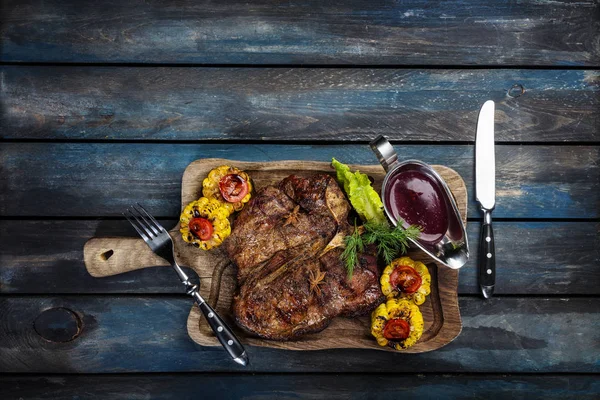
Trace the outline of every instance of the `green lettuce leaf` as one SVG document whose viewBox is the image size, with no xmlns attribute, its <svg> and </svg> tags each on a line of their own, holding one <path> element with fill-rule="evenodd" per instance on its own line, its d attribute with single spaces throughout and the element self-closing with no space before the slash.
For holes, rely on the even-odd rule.
<svg viewBox="0 0 600 400">
<path fill-rule="evenodd" d="M 348 166 L 332 158 L 332 165 L 336 171 L 338 181 L 342 184 L 347 195 L 353 207 L 364 222 L 373 222 L 388 225 L 383 209 L 383 204 L 379 196 L 372 186 L 367 175 L 359 172 L 351 172 Z"/>
</svg>

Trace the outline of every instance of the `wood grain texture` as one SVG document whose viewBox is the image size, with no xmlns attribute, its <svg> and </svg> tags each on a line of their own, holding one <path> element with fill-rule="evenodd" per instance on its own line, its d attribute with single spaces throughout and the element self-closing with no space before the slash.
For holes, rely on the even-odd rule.
<svg viewBox="0 0 600 400">
<path fill-rule="evenodd" d="M 330 161 L 333 156 L 345 163 L 370 164 L 378 162 L 367 145 L 282 145 L 260 144 L 169 144 L 25 143 L 4 143 L 0 148 L 0 214 L 4 216 L 84 216 L 88 217 L 119 216 L 124 209 L 135 201 L 143 202 L 152 213 L 159 217 L 178 217 L 180 209 L 181 177 L 186 166 L 196 159 L 216 157 L 248 161 L 301 160 Z M 531 146 L 497 145 L 496 150 L 496 205 L 494 218 L 598 218 L 600 214 L 600 146 Z M 468 215 L 476 217 L 481 215 L 474 194 L 474 148 L 469 145 L 405 145 L 395 143 L 400 160 L 416 158 L 428 163 L 445 165 L 457 171 L 468 185 Z"/>
<path fill-rule="evenodd" d="M 600 316 L 597 311 L 597 298 L 493 298 L 488 301 L 473 297 L 460 298 L 460 306 L 463 322 L 463 331 L 457 339 L 438 351 L 415 355 L 354 349 L 294 352 L 247 346 L 251 364 L 245 370 L 233 363 L 221 348 L 197 346 L 188 336 L 185 327 L 191 304 L 189 298 L 182 296 L 130 296 L 4 296 L 0 297 L 0 372 L 59 373 L 215 371 L 339 373 L 352 372 L 383 373 L 466 373 L 470 372 L 487 373 L 596 373 L 600 372 L 597 356 L 600 351 Z M 34 332 L 33 321 L 43 310 L 62 306 L 77 313 L 84 323 L 80 337 L 70 342 L 57 344 L 46 341 Z"/>
<path fill-rule="evenodd" d="M 478 112 L 484 101 L 491 99 L 496 102 L 496 140 L 502 142 L 600 142 L 600 72 L 591 70 L 473 70 L 261 68 L 151 68 L 2 66 L 0 70 L 1 86 L 0 136 L 8 139 L 145 140 L 225 140 L 332 141 L 369 141 L 381 133 L 392 140 L 474 142 Z"/>
<path fill-rule="evenodd" d="M 414 65 L 598 65 L 600 58 L 598 35 L 600 6 L 594 1 L 523 1 L 516 5 L 508 1 L 458 0 L 433 5 L 425 0 L 413 0 L 404 2 L 376 1 L 331 1 L 326 3 L 314 0 L 286 3 L 265 0 L 249 2 L 233 1 L 222 3 L 186 1 L 167 2 L 151 1 L 105 2 L 101 4 L 91 1 L 28 0 L 2 2 L 0 61 L 61 62 L 121 62 L 250 64 L 391 64 Z"/>
<path fill-rule="evenodd" d="M 130 273 L 95 279 L 84 269 L 82 248 L 89 238 L 110 236 L 133 237 L 136 233 L 125 220 L 0 220 L 0 294 L 41 294 L 62 293 L 79 294 L 168 293 L 177 294 L 182 293 L 182 288 L 171 268 L 147 268 Z M 495 293 L 500 294 L 543 295 L 600 295 L 600 224 L 593 222 L 511 222 L 495 221 L 497 272 Z M 478 294 L 477 274 L 478 246 L 473 246 L 479 236 L 480 222 L 468 222 L 467 231 L 471 244 L 471 257 L 460 273 L 458 294 Z M 177 219 L 159 220 L 165 226 L 176 226 Z"/>
<path fill-rule="evenodd" d="M 304 336 L 297 340 L 283 342 L 256 338 L 237 328 L 231 315 L 233 297 L 237 287 L 236 272 L 228 257 L 219 250 L 208 252 L 202 251 L 183 242 L 177 226 L 170 231 L 173 237 L 176 259 L 179 264 L 191 267 L 200 278 L 200 293 L 228 324 L 245 344 L 291 350 L 319 350 L 337 348 L 356 348 L 395 351 L 391 348 L 378 346 L 370 334 L 370 315 L 357 318 L 335 318 L 323 332 Z M 425 322 L 422 336 L 418 343 L 402 353 L 420 353 L 439 349 L 455 339 L 461 331 L 461 324 L 457 293 L 459 271 L 447 268 L 434 262 L 422 252 L 415 249 L 408 255 L 425 263 L 431 274 L 431 293 L 424 304 L 419 307 Z M 268 185 L 275 185 L 291 174 L 310 176 L 316 173 L 328 173 L 334 175 L 334 171 L 328 162 L 305 162 L 291 161 L 251 163 L 222 159 L 201 159 L 193 162 L 186 168 L 182 180 L 181 209 L 202 196 L 202 182 L 213 168 L 223 165 L 234 165 L 248 173 L 257 191 Z M 151 266 L 165 264 L 164 260 L 152 253 L 142 239 L 137 238 L 93 238 L 86 242 L 84 249 L 84 259 L 87 270 L 94 277 L 110 276 Z M 221 346 L 212 330 L 197 308 L 193 307 L 188 319 L 187 330 L 193 340 L 203 346 Z M 455 171 L 443 166 L 433 166 L 452 191 L 461 220 L 466 224 L 466 184 Z M 379 193 L 385 174 L 380 166 L 350 165 L 352 170 L 358 169 L 373 179 L 373 186 Z"/>
<path fill-rule="evenodd" d="M 384 400 L 401 398 L 409 400 L 436 399 L 484 399 L 497 398 L 556 400 L 596 400 L 600 394 L 600 383 L 595 375 L 560 375 L 550 374 L 541 376 L 521 375 L 449 375 L 427 374 L 413 375 L 387 374 L 301 375 L 297 374 L 271 375 L 203 374 L 180 374 L 158 375 L 154 374 L 77 376 L 71 375 L 0 377 L 0 390 L 8 398 L 40 399 L 77 398 L 84 392 L 86 399 L 118 399 L 145 400 L 149 398 L 171 399 L 176 400 L 196 398 L 201 394 L 203 399 L 316 399 L 320 398 L 362 400 L 375 398 Z"/>
</svg>

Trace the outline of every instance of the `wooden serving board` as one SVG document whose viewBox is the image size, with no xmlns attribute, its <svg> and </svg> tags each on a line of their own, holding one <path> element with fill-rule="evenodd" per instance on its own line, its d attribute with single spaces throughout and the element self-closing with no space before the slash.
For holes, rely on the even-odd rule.
<svg viewBox="0 0 600 400">
<path fill-rule="evenodd" d="M 241 341 L 246 345 L 260 346 L 294 350 L 315 350 L 337 348 L 361 348 L 378 350 L 395 351 L 389 348 L 379 346 L 370 334 L 370 316 L 349 319 L 340 317 L 333 320 L 329 327 L 319 333 L 306 335 L 298 340 L 283 342 L 265 340 L 248 335 L 236 327 L 231 314 L 231 305 L 236 286 L 235 269 L 221 249 L 203 251 L 183 242 L 176 226 L 170 232 L 174 240 L 178 263 L 192 268 L 200 277 L 200 292 L 236 332 Z M 420 250 L 414 249 L 408 254 L 413 258 L 423 261 L 428 267 L 432 277 L 431 294 L 420 308 L 425 322 L 423 337 L 415 346 L 402 352 L 417 353 L 438 349 L 457 337 L 462 328 L 457 295 L 458 271 L 437 265 Z M 182 207 L 201 196 L 202 182 L 212 168 L 225 164 L 235 166 L 248 172 L 257 188 L 276 183 L 291 174 L 307 176 L 319 172 L 335 174 L 329 163 L 308 161 L 244 162 L 221 159 L 201 159 L 190 164 L 184 172 L 182 186 Z M 94 238 L 88 241 L 84 248 L 85 266 L 93 277 L 105 277 L 151 266 L 168 265 L 165 260 L 153 254 L 141 238 L 114 237 L 110 238 Z M 193 340 L 202 346 L 216 346 L 220 345 L 195 304 L 191 310 L 187 323 L 188 333 Z M 467 203 L 467 193 L 464 181 L 454 170 L 443 166 L 433 166 L 444 179 L 453 193 L 464 223 L 466 221 Z M 351 165 L 352 170 L 357 169 L 374 178 L 374 187 L 379 193 L 385 173 L 380 165 Z"/>
</svg>

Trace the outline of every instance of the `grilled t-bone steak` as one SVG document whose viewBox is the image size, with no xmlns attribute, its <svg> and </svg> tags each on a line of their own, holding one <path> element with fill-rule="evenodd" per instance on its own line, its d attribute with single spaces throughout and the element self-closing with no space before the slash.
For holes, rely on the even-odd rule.
<svg viewBox="0 0 600 400">
<path fill-rule="evenodd" d="M 354 269 L 353 278 L 348 281 L 346 269 L 340 258 L 344 236 L 353 230 L 346 219 L 351 208 L 336 181 L 330 175 L 318 174 L 307 179 L 292 175 L 281 181 L 277 187 L 269 186 L 260 190 L 237 217 L 232 234 L 225 242 L 226 251 L 238 267 L 239 291 L 234 298 L 233 309 L 237 324 L 247 331 L 264 338 L 276 340 L 289 340 L 308 333 L 322 331 L 337 315 L 354 316 L 369 312 L 382 301 L 375 251 L 369 247 L 359 258 L 359 265 Z"/>
</svg>

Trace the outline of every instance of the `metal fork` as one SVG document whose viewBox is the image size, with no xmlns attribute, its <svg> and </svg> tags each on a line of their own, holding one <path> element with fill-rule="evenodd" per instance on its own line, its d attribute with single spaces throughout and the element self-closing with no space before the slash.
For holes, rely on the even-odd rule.
<svg viewBox="0 0 600 400">
<path fill-rule="evenodd" d="M 203 299 L 198 291 L 198 287 L 189 281 L 189 278 L 175 260 L 174 255 L 174 247 L 173 242 L 169 234 L 144 208 L 141 204 L 137 203 L 137 207 L 134 205 L 129 208 L 123 214 L 154 253 L 166 260 L 172 265 L 185 287 L 188 295 L 192 296 L 207 320 L 219 341 L 235 362 L 244 366 L 248 364 L 249 360 L 244 348 L 235 335 L 210 305 Z"/>
</svg>

